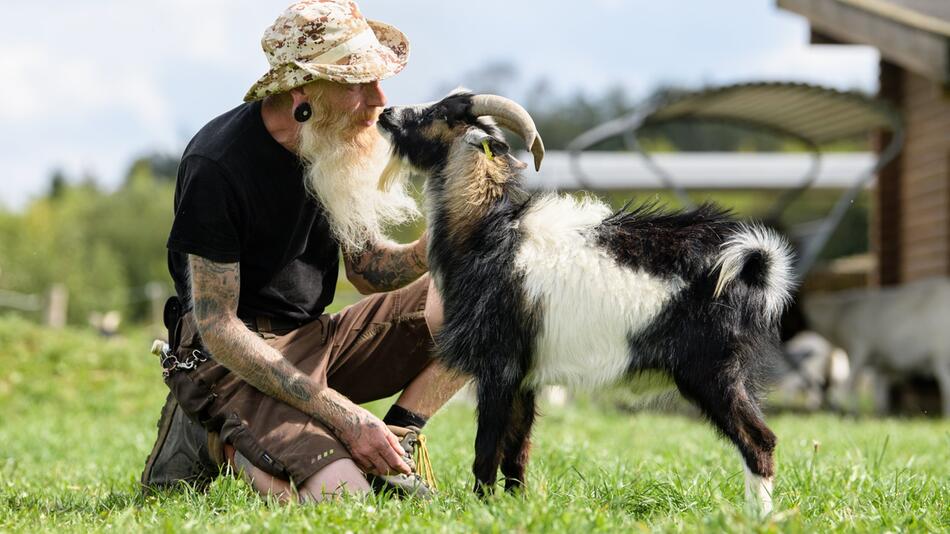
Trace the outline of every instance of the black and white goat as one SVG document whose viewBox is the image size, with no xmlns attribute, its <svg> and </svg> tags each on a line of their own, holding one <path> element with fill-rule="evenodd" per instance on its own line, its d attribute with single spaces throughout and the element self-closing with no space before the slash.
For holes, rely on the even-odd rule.
<svg viewBox="0 0 950 534">
<path fill-rule="evenodd" d="M 531 117 L 517 104 L 501 97 L 457 92 L 434 104 L 386 109 L 378 120 L 380 129 L 392 143 L 394 155 L 425 175 L 429 222 L 429 266 L 443 300 L 445 323 L 435 342 L 445 363 L 473 376 L 477 385 L 478 423 L 473 469 L 479 494 L 492 490 L 500 464 L 508 490 L 522 486 L 535 410 L 535 391 L 543 384 L 597 387 L 641 371 L 658 371 L 667 375 L 722 433 L 734 442 L 746 462 L 746 496 L 770 510 L 775 436 L 765 424 L 757 402 L 757 376 L 763 362 L 779 351 L 777 322 L 789 295 L 790 261 L 787 243 L 764 229 L 735 222 L 725 212 L 710 205 L 688 212 L 666 213 L 648 206 L 614 213 L 597 200 L 555 195 L 528 195 L 522 187 L 519 171 L 527 166 L 511 156 L 495 121 L 523 136 L 539 168 L 544 149 Z"/>
</svg>

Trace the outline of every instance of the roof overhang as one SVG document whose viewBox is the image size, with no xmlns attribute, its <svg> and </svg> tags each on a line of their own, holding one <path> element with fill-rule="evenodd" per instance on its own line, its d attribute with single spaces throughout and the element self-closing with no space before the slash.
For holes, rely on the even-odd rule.
<svg viewBox="0 0 950 534">
<path fill-rule="evenodd" d="M 829 37 L 841 43 L 869 45 L 878 49 L 885 58 L 908 70 L 945 85 L 950 85 L 950 3 L 945 0 L 776 0 L 778 7 L 803 16 L 808 19 L 814 33 Z"/>
<path fill-rule="evenodd" d="M 567 149 L 573 152 L 579 152 L 613 136 L 638 133 L 644 127 L 681 122 L 726 123 L 749 129 L 763 130 L 777 136 L 797 139 L 816 150 L 821 146 L 838 140 L 863 135 L 879 130 L 895 131 L 900 129 L 900 119 L 895 110 L 884 102 L 857 92 L 848 92 L 800 83 L 762 82 L 713 87 L 647 102 L 631 113 L 600 125 L 577 137 Z"/>
<path fill-rule="evenodd" d="M 683 95 L 665 102 L 643 118 L 642 127 L 674 122 L 694 121 L 699 122 L 729 123 L 797 139 L 809 145 L 821 146 L 838 140 L 864 135 L 880 129 L 895 130 L 900 120 L 890 107 L 861 93 L 840 91 L 828 88 L 798 83 L 763 82 L 742 84 L 712 88 Z"/>
<path fill-rule="evenodd" d="M 626 115 L 602 124 L 578 136 L 567 146 L 572 170 L 582 187 L 590 187 L 590 175 L 583 170 L 580 159 L 583 151 L 611 137 L 620 136 L 628 148 L 638 153 L 648 169 L 688 207 L 692 201 L 676 178 L 645 151 L 636 136 L 644 127 L 688 121 L 712 123 L 732 123 L 745 128 L 769 130 L 772 134 L 798 139 L 811 149 L 813 164 L 799 186 L 788 190 L 774 203 L 765 219 L 778 220 L 790 203 L 815 182 L 820 166 L 821 146 L 836 140 L 874 131 L 890 130 L 890 138 L 872 167 L 857 176 L 853 186 L 844 192 L 807 244 L 796 267 L 799 276 L 804 278 L 854 200 L 884 165 L 895 157 L 903 144 L 903 132 L 899 115 L 887 104 L 856 92 L 842 92 L 834 89 L 795 83 L 750 83 L 719 87 L 715 87 L 665 98 L 655 98 Z"/>
</svg>

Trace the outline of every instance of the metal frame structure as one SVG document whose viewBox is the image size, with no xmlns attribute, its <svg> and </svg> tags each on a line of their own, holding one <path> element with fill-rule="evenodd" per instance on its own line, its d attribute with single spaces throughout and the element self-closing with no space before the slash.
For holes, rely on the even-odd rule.
<svg viewBox="0 0 950 534">
<path fill-rule="evenodd" d="M 799 185 L 784 192 L 769 210 L 766 219 L 779 219 L 789 205 L 813 184 L 821 167 L 822 152 L 821 147 L 835 141 L 879 130 L 891 131 L 890 143 L 880 152 L 875 164 L 857 176 L 855 184 L 841 195 L 827 216 L 819 222 L 817 232 L 806 242 L 796 269 L 800 281 L 807 275 L 853 201 L 883 167 L 897 156 L 903 145 L 904 135 L 899 114 L 885 103 L 856 92 L 844 92 L 829 88 L 799 83 L 764 82 L 733 85 L 709 88 L 672 97 L 649 100 L 629 114 L 604 123 L 585 132 L 573 140 L 568 146 L 571 170 L 582 187 L 590 189 L 591 181 L 581 166 L 582 152 L 610 138 L 620 136 L 628 150 L 635 152 L 663 186 L 671 190 L 683 205 L 691 208 L 693 204 L 684 188 L 676 184 L 675 178 L 658 165 L 640 143 L 638 136 L 644 128 L 675 123 L 729 124 L 743 129 L 765 132 L 775 137 L 796 140 L 812 154 L 811 164 Z"/>
</svg>

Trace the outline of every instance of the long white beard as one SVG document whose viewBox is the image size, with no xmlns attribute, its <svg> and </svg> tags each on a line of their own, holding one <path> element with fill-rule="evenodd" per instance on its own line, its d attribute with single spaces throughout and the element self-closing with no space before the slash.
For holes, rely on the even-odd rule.
<svg viewBox="0 0 950 534">
<path fill-rule="evenodd" d="M 410 222 L 421 215 L 415 201 L 407 191 L 408 173 L 402 166 L 390 164 L 390 145 L 372 126 L 350 140 L 341 135 L 304 126 L 301 130 L 299 152 L 306 162 L 305 179 L 308 190 L 323 206 L 332 232 L 346 254 L 359 252 L 369 244 L 388 240 L 384 228 Z"/>
</svg>

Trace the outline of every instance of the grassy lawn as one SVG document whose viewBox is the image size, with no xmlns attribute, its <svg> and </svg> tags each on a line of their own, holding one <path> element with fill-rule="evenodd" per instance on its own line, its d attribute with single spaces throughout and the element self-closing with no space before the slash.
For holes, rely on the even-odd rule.
<svg viewBox="0 0 950 534">
<path fill-rule="evenodd" d="M 769 422 L 781 440 L 777 453 L 776 514 L 762 522 L 744 511 L 742 470 L 736 452 L 700 421 L 673 415 L 625 414 L 583 399 L 566 409 L 547 408 L 537 428 L 526 496 L 501 495 L 482 503 L 469 495 L 474 424 L 472 407 L 460 403 L 448 406 L 427 427 L 435 469 L 441 484 L 440 496 L 427 504 L 380 499 L 368 502 L 349 501 L 310 507 L 272 505 L 257 498 L 242 482 L 222 477 L 204 494 L 181 492 L 143 498 L 136 483 L 154 436 L 156 419 L 165 393 L 156 362 L 147 350 L 150 341 L 143 333 L 106 341 L 81 331 L 52 332 L 15 318 L 0 319 L 0 532 L 84 531 L 249 532 L 271 531 L 540 532 L 694 531 L 950 531 L 950 422 L 931 420 L 851 420 L 828 416 L 772 416 Z"/>
</svg>

